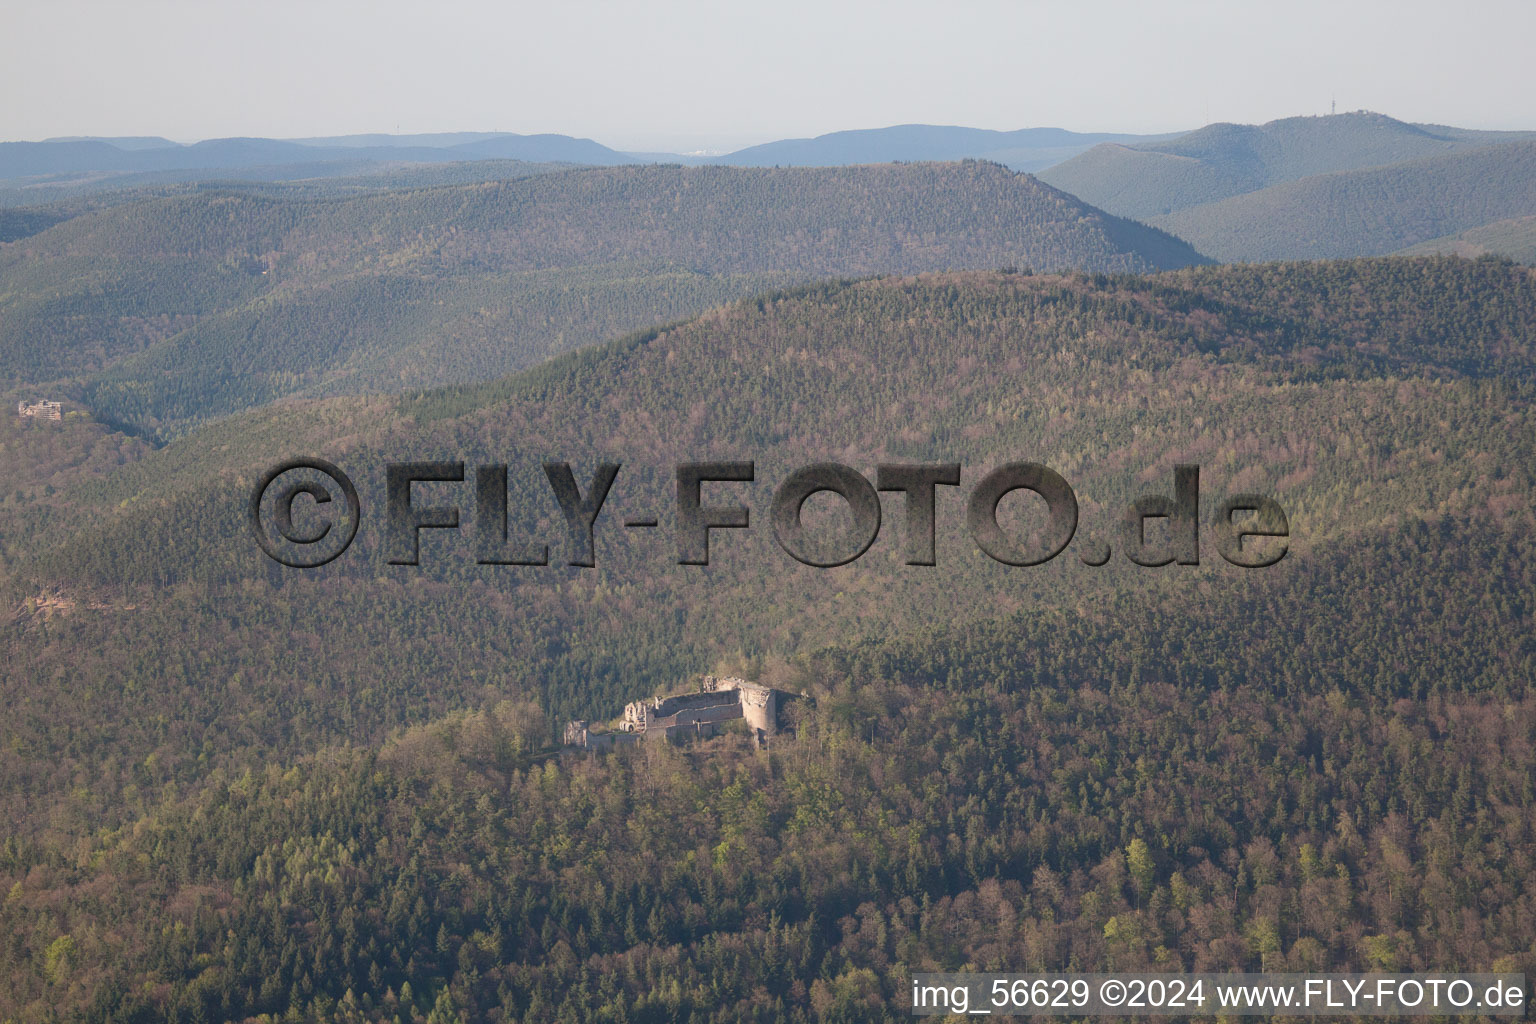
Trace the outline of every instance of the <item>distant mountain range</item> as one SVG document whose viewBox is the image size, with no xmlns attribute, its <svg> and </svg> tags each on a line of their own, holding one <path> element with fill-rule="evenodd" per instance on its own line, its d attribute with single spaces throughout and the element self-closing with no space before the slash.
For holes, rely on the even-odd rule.
<svg viewBox="0 0 1536 1024">
<path fill-rule="evenodd" d="M 806 139 L 783 140 L 750 147 L 713 159 L 709 162 L 740 166 L 832 166 L 903 161 L 949 161 L 967 158 L 992 160 L 1019 171 L 1038 171 L 1104 143 L 1145 142 L 1168 136 L 1143 136 L 1124 134 L 1082 134 L 1055 128 L 1033 128 L 1005 132 L 970 128 L 911 124 L 879 129 L 843 131 Z"/>
<path fill-rule="evenodd" d="M 586 138 L 489 132 L 319 137 L 289 140 L 231 138 L 181 145 L 159 137 L 71 138 L 0 144 L 0 209 L 70 203 L 67 213 L 127 196 L 126 189 L 170 189 L 227 178 L 303 189 L 311 196 L 348 196 L 395 187 L 423 187 L 522 177 L 576 165 L 680 164 L 749 167 L 821 167 L 982 159 L 1038 175 L 1041 180 L 1113 215 L 1139 220 L 1177 235 L 1208 256 L 1229 261 L 1384 255 L 1435 241 L 1436 251 L 1489 252 L 1523 260 L 1531 257 L 1528 228 L 1491 225 L 1536 216 L 1536 132 L 1496 132 L 1406 122 L 1363 110 L 1342 115 L 1288 118 L 1260 125 L 1216 124 L 1173 136 L 1073 132 L 1052 127 L 1006 131 L 914 124 L 776 141 L 717 156 L 622 152 Z M 61 214 L 57 206 L 42 216 L 0 218 L 0 242 L 25 236 Z M 1478 231 L 1477 241 L 1444 242 L 1469 231 Z"/>
<path fill-rule="evenodd" d="M 159 137 L 61 137 L 38 142 L 0 142 L 0 181 L 61 176 L 144 174 L 191 170 L 230 171 L 304 165 L 315 176 L 327 176 L 326 165 L 335 165 L 332 173 L 354 173 L 360 163 L 439 163 L 496 159 L 605 166 L 638 163 L 720 164 L 734 166 L 837 166 L 874 163 L 988 159 L 1016 170 L 1035 171 L 1060 162 L 1102 143 L 1134 144 L 1168 137 L 1117 133 L 1078 133 L 1056 128 L 1033 128 L 1011 131 L 910 124 L 877 129 L 836 132 L 814 138 L 783 140 L 755 146 L 721 156 L 621 152 L 588 139 L 551 134 L 526 135 L 498 132 L 467 132 L 399 135 L 371 134 L 294 139 L 224 138 L 184 145 Z"/>
<path fill-rule="evenodd" d="M 225 138 L 183 145 L 157 139 L 82 139 L 0 143 L 0 180 L 100 172 L 130 173 L 190 169 L 227 170 L 279 165 L 369 161 L 427 163 L 496 159 L 604 165 L 632 163 L 640 161 L 592 141 L 561 135 L 494 135 L 430 142 L 419 136 L 378 136 L 292 141 L 257 138 Z"/>
</svg>

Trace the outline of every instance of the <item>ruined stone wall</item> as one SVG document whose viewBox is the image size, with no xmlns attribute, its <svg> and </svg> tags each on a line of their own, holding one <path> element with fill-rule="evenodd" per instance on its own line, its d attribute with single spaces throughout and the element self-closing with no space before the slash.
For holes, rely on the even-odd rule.
<svg viewBox="0 0 1536 1024">
<path fill-rule="evenodd" d="M 47 400 L 34 403 L 28 403 L 24 401 L 18 403 L 18 416 L 38 418 L 50 420 L 62 420 L 62 406 L 60 402 Z"/>
<path fill-rule="evenodd" d="M 733 690 L 722 692 L 706 692 L 658 697 L 643 701 L 635 701 L 626 706 L 624 714 L 624 728 L 644 733 L 681 714 L 713 708 L 735 708 L 739 706 L 739 699 Z M 732 717 L 741 716 L 738 710 Z"/>
<path fill-rule="evenodd" d="M 735 705 L 740 704 L 736 691 L 724 692 L 702 693 L 677 695 L 663 698 L 659 705 L 655 706 L 654 714 L 667 717 L 688 711 Z"/>
<path fill-rule="evenodd" d="M 711 724 L 734 720 L 744 716 L 739 701 L 707 707 L 683 709 L 663 723 L 682 727 L 698 723 Z"/>
<path fill-rule="evenodd" d="M 606 751 L 616 746 L 635 742 L 637 738 L 634 734 L 622 733 L 592 732 L 586 720 L 573 720 L 568 723 L 564 731 L 563 740 L 564 747 L 596 751 Z"/>
</svg>

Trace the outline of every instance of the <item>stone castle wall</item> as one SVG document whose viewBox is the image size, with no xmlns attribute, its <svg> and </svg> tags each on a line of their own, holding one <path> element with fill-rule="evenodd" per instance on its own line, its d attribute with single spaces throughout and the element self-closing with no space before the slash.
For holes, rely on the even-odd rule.
<svg viewBox="0 0 1536 1024">
<path fill-rule="evenodd" d="M 49 420 L 62 420 L 62 404 L 57 401 L 44 401 L 33 403 L 28 403 L 24 401 L 18 403 L 18 415 L 24 417 L 37 418 Z"/>
<path fill-rule="evenodd" d="M 698 692 L 654 697 L 632 702 L 625 707 L 619 734 L 592 733 L 584 720 L 573 721 L 566 726 L 565 745 L 594 750 L 604 737 L 619 736 L 632 740 L 641 738 L 675 740 L 714 735 L 719 725 L 739 719 L 743 719 L 760 745 L 779 732 L 780 692 L 739 678 L 706 676 Z"/>
</svg>

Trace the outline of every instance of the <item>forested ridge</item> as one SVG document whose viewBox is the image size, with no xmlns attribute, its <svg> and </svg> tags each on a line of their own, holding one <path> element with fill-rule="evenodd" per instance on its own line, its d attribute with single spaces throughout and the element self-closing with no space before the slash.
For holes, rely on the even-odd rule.
<svg viewBox="0 0 1536 1024">
<path fill-rule="evenodd" d="M 297 198 L 244 189 L 153 197 L 96 209 L 0 248 L 0 351 L 9 384 L 50 385 L 136 432 L 171 435 L 199 422 L 292 395 L 397 392 L 408 388 L 489 380 L 568 350 L 789 283 L 828 277 L 1001 266 L 1139 272 L 1204 262 L 1192 248 L 1163 232 L 1113 217 L 997 164 L 969 163 L 778 169 L 649 167 L 581 169 L 432 189 L 399 189 L 348 198 Z"/>
<path fill-rule="evenodd" d="M 10 240 L 30 236 L 56 223 L 92 210 L 177 195 L 213 192 L 234 192 L 285 198 L 340 198 L 395 189 L 413 189 L 481 183 L 573 169 L 569 164 L 498 159 L 436 164 L 377 163 L 314 165 L 283 165 L 240 169 L 238 177 L 210 176 L 208 169 L 125 174 L 106 180 L 93 177 L 8 188 L 0 182 L 0 225 L 12 225 Z"/>
<path fill-rule="evenodd" d="M 0 926 L 0 1017 L 77 1019 L 668 1020 L 893 1019 L 913 969 L 1535 969 L 1532 816 L 1532 385 L 1536 274 L 1511 262 L 1440 257 L 1194 268 L 1151 276 L 966 272 L 831 282 L 768 293 L 482 384 L 276 405 L 217 420 L 157 450 L 75 411 L 61 423 L 13 422 L 0 436 L 0 466 L 16 467 L 0 510 L 6 600 Z M 1291 553 L 1271 570 L 1236 570 L 1204 543 L 1199 567 L 1085 566 L 1074 548 L 1035 570 L 990 563 L 963 530 L 964 495 L 987 468 L 1018 459 L 1051 464 L 1078 490 L 1081 539 L 1104 536 L 1136 494 L 1171 493 L 1175 463 L 1200 463 L 1204 507 L 1237 490 L 1273 494 L 1291 518 Z M 960 461 L 964 486 L 940 493 L 937 567 L 905 567 L 897 504 L 869 555 L 834 571 L 794 566 L 771 539 L 767 497 L 789 469 L 827 458 L 869 473 L 877 462 Z M 468 539 L 428 538 L 418 569 L 383 563 L 381 465 L 422 457 L 509 462 L 513 527 L 550 541 L 553 567 L 477 567 Z M 686 685 L 705 671 L 730 671 L 810 694 L 795 735 L 756 752 L 742 735 L 594 758 L 550 751 L 564 718 L 613 716 L 626 700 Z M 273 461 L 317 453 L 356 475 L 365 519 L 354 548 L 324 570 L 284 571 L 257 555 L 242 518 L 252 482 Z M 670 513 L 676 460 L 755 458 L 758 481 L 725 491 L 752 506 L 753 530 L 719 533 L 709 569 L 677 566 L 669 530 L 639 536 L 616 525 L 629 512 Z M 570 459 L 583 486 L 598 461 L 625 462 L 597 531 L 597 569 L 566 568 L 563 527 L 539 465 Z"/>
<path fill-rule="evenodd" d="M 563 166 L 625 164 L 636 161 L 590 140 L 557 135 L 520 136 L 507 133 L 462 133 L 456 138 L 387 136 L 294 140 L 255 138 L 208 139 L 186 146 L 161 137 L 52 139 L 39 142 L 0 142 L 0 205 L 29 205 L 57 197 L 97 197 L 150 184 L 206 180 L 300 181 L 400 175 L 434 180 L 441 169 L 451 177 L 471 165 Z"/>
</svg>

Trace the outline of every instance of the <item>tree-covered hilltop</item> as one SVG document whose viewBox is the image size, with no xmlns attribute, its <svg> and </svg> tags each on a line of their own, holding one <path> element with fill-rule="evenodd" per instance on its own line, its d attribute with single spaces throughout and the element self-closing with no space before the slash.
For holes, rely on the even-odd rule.
<svg viewBox="0 0 1536 1024">
<path fill-rule="evenodd" d="M 1106 143 L 1040 173 L 1043 180 L 1115 214 L 1146 220 L 1307 177 L 1397 164 L 1489 146 L 1533 139 L 1533 133 L 1476 131 L 1445 126 L 1412 124 L 1366 110 L 1325 117 L 1293 117 L 1258 125 L 1218 123 L 1170 139 L 1123 144 Z"/>
<path fill-rule="evenodd" d="M 144 432 L 167 432 L 286 396 L 376 392 L 492 379 L 560 352 L 788 283 L 830 276 L 1008 266 L 1142 272 L 1204 262 L 1189 246 L 1159 231 L 1113 217 L 996 164 L 968 162 L 827 169 L 632 167 L 570 171 L 452 187 L 387 191 L 346 199 L 288 199 L 252 191 L 182 194 L 102 207 L 0 248 L 0 357 L 12 384 L 58 380 L 102 417 Z"/>
<path fill-rule="evenodd" d="M 1208 581 L 1176 602 L 1134 594 L 818 651 L 778 671 L 779 683 L 810 691 L 796 734 L 760 752 L 732 734 L 688 750 L 653 744 L 604 757 L 546 754 L 547 723 L 537 706 L 511 700 L 405 732 L 378 747 L 347 745 L 242 773 L 214 771 L 200 790 L 63 849 L 14 837 L 4 844 L 0 1012 L 33 1019 L 48 1010 L 89 1020 L 220 1019 L 619 1021 L 884 1020 L 903 1014 L 912 971 L 1532 970 L 1536 893 L 1536 725 L 1532 531 L 1480 518 L 1434 518 L 1329 544 L 1289 575 Z M 136 767 L 149 788 L 160 765 Z"/>
</svg>

